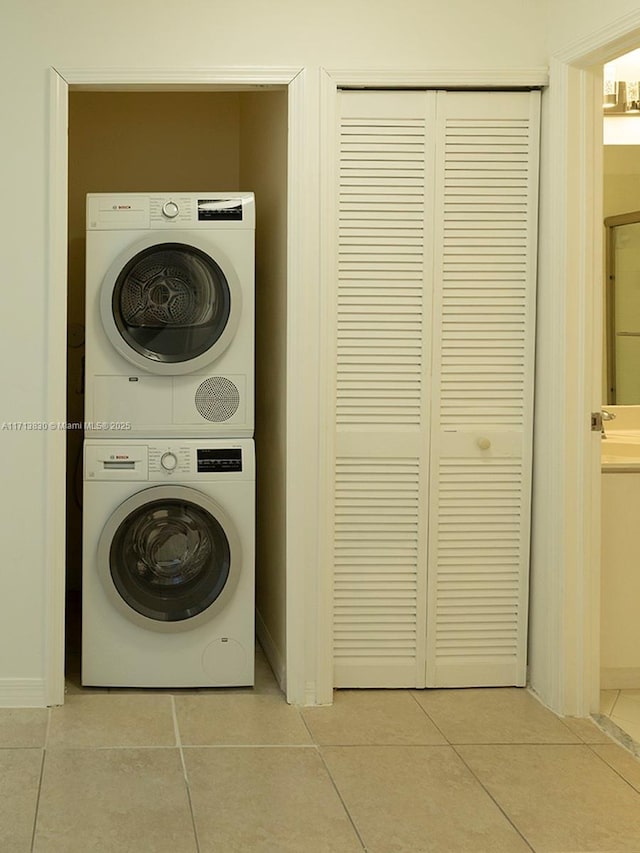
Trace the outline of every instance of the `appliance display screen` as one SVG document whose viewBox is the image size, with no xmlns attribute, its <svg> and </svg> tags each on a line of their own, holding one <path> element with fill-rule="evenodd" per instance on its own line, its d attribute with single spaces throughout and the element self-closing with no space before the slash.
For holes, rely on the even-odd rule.
<svg viewBox="0 0 640 853">
<path fill-rule="evenodd" d="M 200 473 L 209 473 L 238 472 L 242 471 L 242 450 L 238 448 L 236 449 L 215 449 L 199 448 L 197 451 L 197 471 Z"/>
<path fill-rule="evenodd" d="M 242 202 L 237 199 L 198 199 L 197 203 L 198 215 L 198 221 L 241 221 L 243 217 Z"/>
</svg>

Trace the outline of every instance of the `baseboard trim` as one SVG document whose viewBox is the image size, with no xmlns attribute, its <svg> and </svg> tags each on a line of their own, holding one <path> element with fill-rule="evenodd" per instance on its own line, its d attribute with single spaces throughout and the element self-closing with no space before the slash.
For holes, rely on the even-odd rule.
<svg viewBox="0 0 640 853">
<path fill-rule="evenodd" d="M 630 667 L 626 668 L 602 668 L 600 675 L 600 689 L 640 689 L 640 668 L 636 667 Z"/>
<path fill-rule="evenodd" d="M 255 612 L 256 622 L 256 636 L 275 675 L 277 681 L 282 691 L 286 695 L 286 668 L 284 660 L 257 608 Z"/>
<path fill-rule="evenodd" d="M 7 708 L 47 707 L 47 693 L 44 679 L 38 678 L 19 678 L 15 679 L 5 678 L 0 678 L 0 707 Z"/>
</svg>

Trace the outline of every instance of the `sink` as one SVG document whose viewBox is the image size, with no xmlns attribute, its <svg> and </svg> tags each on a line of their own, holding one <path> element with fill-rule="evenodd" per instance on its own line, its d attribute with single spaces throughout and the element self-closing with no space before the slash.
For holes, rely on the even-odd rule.
<svg viewBox="0 0 640 853">
<path fill-rule="evenodd" d="M 603 466 L 612 467 L 619 467 L 625 465 L 632 465 L 640 467 L 640 434 L 637 433 L 628 435 L 609 433 L 606 439 L 603 439 L 601 445 L 601 461 Z"/>
</svg>

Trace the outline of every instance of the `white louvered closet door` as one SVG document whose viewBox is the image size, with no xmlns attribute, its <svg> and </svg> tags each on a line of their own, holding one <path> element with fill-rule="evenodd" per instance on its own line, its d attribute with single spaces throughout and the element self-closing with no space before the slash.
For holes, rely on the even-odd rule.
<svg viewBox="0 0 640 853">
<path fill-rule="evenodd" d="M 334 525 L 334 665 L 336 686 L 454 686 L 524 684 L 525 678 L 532 409 L 539 94 L 533 93 L 364 92 L 341 92 L 336 355 L 336 391 Z"/>
<path fill-rule="evenodd" d="M 334 677 L 336 686 L 417 686 L 424 678 L 427 537 L 428 439 L 430 391 L 432 230 L 435 93 L 345 92 L 341 94 L 338 220 L 339 249 L 336 304 L 336 403 L 334 525 Z"/>
<path fill-rule="evenodd" d="M 532 445 L 539 117 L 539 93 L 493 93 L 442 93 L 438 96 L 435 219 L 433 398 L 429 511 L 427 650 L 427 686 L 525 685 Z"/>
</svg>

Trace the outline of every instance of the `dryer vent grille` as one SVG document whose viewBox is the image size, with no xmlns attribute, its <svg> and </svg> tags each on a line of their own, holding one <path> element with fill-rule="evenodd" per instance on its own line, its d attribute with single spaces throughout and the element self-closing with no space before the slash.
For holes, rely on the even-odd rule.
<svg viewBox="0 0 640 853">
<path fill-rule="evenodd" d="M 195 404 L 198 411 L 205 419 L 214 422 L 226 421 L 237 412 L 240 402 L 240 395 L 237 386 L 231 381 L 224 377 L 210 377 L 203 381 L 196 390 L 195 397 Z"/>
</svg>

